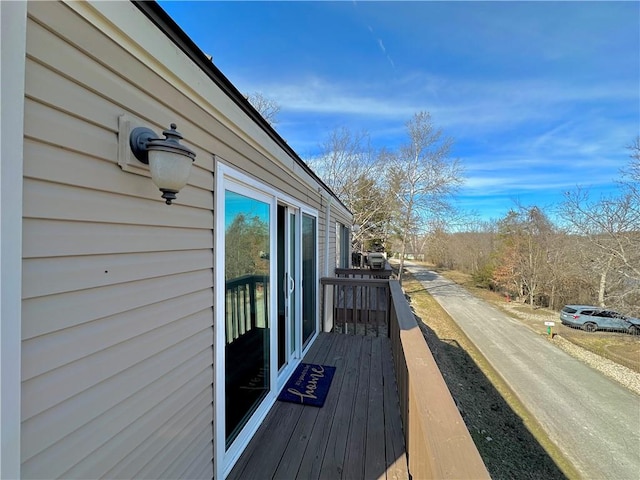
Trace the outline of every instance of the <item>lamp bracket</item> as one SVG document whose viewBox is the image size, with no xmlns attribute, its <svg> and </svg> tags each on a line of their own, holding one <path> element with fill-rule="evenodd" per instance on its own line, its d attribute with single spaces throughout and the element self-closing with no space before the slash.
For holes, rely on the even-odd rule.
<svg viewBox="0 0 640 480">
<path fill-rule="evenodd" d="M 118 117 L 118 165 L 126 172 L 147 177 L 151 177 L 150 171 L 148 165 L 141 162 L 135 157 L 132 150 L 130 134 L 133 129 L 144 124 L 140 119 L 124 114 Z"/>
<path fill-rule="evenodd" d="M 148 151 L 147 147 L 150 140 L 156 139 L 156 135 L 151 129 L 144 127 L 136 127 L 131 132 L 129 140 L 131 150 L 135 157 L 141 162 L 145 164 L 149 164 L 148 155 Z"/>
</svg>

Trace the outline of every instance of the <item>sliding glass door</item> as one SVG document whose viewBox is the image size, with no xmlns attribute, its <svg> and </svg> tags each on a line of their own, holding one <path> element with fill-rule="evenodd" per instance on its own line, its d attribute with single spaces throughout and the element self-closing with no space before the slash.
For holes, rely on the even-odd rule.
<svg viewBox="0 0 640 480">
<path fill-rule="evenodd" d="M 298 364 L 318 330 L 317 278 L 317 215 L 313 210 L 257 181 L 225 166 L 218 165 L 216 190 L 215 345 L 215 383 L 216 477 L 224 478 L 266 415 L 276 398 L 278 391 Z"/>
</svg>

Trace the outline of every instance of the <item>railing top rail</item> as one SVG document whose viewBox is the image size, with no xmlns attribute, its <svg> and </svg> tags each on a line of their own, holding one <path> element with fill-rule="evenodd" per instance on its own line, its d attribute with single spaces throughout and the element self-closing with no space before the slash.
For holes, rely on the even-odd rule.
<svg viewBox="0 0 640 480">
<path fill-rule="evenodd" d="M 385 286 L 389 284 L 389 279 L 381 278 L 355 278 L 333 277 L 322 277 L 320 280 L 322 285 L 350 285 L 348 284 L 357 285 L 376 285 Z"/>
<path fill-rule="evenodd" d="M 403 386 L 399 388 L 400 401 L 405 413 L 403 417 L 405 432 L 413 432 L 407 437 L 407 446 L 410 474 L 420 478 L 429 478 L 490 479 L 489 474 L 446 384 L 413 313 L 397 280 L 389 280 L 392 306 L 391 325 L 392 348 L 396 354 L 404 358 L 403 366 L 396 364 L 396 377 Z"/>
<path fill-rule="evenodd" d="M 225 281 L 227 288 L 234 286 L 243 285 L 258 282 L 268 282 L 268 275 L 260 274 L 249 274 L 241 276 L 232 278 Z"/>
<path fill-rule="evenodd" d="M 397 322 L 400 330 L 409 330 L 415 328 L 419 328 L 413 312 L 407 301 L 403 290 L 400 284 L 397 280 L 390 280 L 389 283 L 391 294 L 394 301 L 394 306 L 396 313 Z"/>
<path fill-rule="evenodd" d="M 379 269 L 363 268 L 336 268 L 334 273 L 338 276 L 354 275 L 355 276 L 363 276 L 390 277 L 393 272 L 391 266 L 386 260 L 384 268 Z"/>
</svg>

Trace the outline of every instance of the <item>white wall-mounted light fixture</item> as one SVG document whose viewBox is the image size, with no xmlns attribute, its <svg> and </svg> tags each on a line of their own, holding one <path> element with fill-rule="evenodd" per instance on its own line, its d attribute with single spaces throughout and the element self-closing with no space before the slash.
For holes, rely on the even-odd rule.
<svg viewBox="0 0 640 480">
<path fill-rule="evenodd" d="M 153 130 L 145 127 L 138 127 L 132 130 L 129 137 L 129 144 L 132 152 L 137 159 L 144 164 L 148 164 L 152 180 L 162 193 L 162 198 L 166 199 L 166 204 L 171 205 L 177 194 L 187 183 L 191 167 L 196 155 L 193 151 L 178 142 L 184 137 L 176 129 L 176 124 L 172 123 L 169 130 L 163 130 L 164 139 L 158 138 Z"/>
</svg>

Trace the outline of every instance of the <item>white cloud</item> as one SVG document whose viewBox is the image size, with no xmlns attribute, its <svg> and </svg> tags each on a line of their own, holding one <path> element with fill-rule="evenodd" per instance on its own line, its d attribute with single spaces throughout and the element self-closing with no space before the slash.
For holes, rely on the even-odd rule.
<svg viewBox="0 0 640 480">
<path fill-rule="evenodd" d="M 276 83 L 257 86 L 251 90 L 260 90 L 280 104 L 284 115 L 288 112 L 296 113 L 374 117 L 405 122 L 412 114 L 423 110 L 430 111 L 439 124 L 445 127 L 457 126 L 483 131 L 499 128 L 510 128 L 528 122 L 547 121 L 563 117 L 576 104 L 605 101 L 637 102 L 638 90 L 623 84 L 603 86 L 566 86 L 550 80 L 504 81 L 473 81 L 442 78 L 432 75 L 412 75 L 391 85 L 385 84 L 340 82 L 315 76 L 308 76 L 294 81 L 280 80 Z"/>
</svg>

